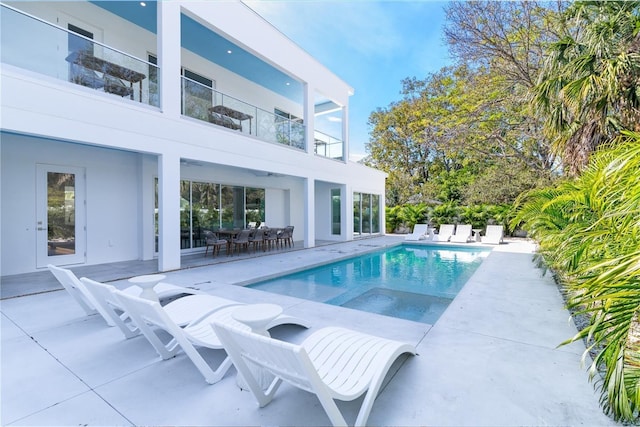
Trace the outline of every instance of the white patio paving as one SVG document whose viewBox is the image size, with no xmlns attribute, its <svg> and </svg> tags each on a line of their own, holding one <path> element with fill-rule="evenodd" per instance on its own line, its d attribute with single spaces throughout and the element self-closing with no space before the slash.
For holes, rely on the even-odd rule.
<svg viewBox="0 0 640 427">
<path fill-rule="evenodd" d="M 580 342 L 557 348 L 558 344 L 576 333 L 555 283 L 532 264 L 532 243 L 512 240 L 494 249 L 443 315 L 433 326 L 263 292 L 236 285 L 326 262 L 402 241 L 401 237 L 387 236 L 170 272 L 166 281 L 246 302 L 274 302 L 283 306 L 286 313 L 309 319 L 313 326 L 308 330 L 292 326 L 277 327 L 272 335 L 298 343 L 315 328 L 336 324 L 417 345 L 419 356 L 404 358 L 395 365 L 372 410 L 368 425 L 416 426 L 615 425 L 599 408 L 598 397 L 580 362 L 584 347 Z M 221 382 L 209 386 L 184 354 L 163 362 L 142 335 L 126 341 L 117 328 L 109 328 L 99 316 L 87 316 L 64 290 L 1 300 L 1 424 L 41 426 L 101 425 L 216 426 L 280 425 L 323 426 L 330 422 L 315 396 L 284 384 L 270 405 L 259 409 L 251 393 L 238 389 L 233 367 Z M 353 423 L 361 402 L 338 403 L 348 422 Z M 207 351 L 207 359 L 217 364 L 224 356 L 224 351 Z M 124 279 L 113 284 L 122 288 L 128 283 Z"/>
</svg>

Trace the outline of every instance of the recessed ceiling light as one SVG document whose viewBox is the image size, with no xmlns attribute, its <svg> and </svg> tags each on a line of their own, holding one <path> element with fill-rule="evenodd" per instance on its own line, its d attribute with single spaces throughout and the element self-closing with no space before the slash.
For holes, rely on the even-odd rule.
<svg viewBox="0 0 640 427">
<path fill-rule="evenodd" d="M 232 53 L 232 50 L 227 50 L 227 53 L 230 54 Z"/>
<path fill-rule="evenodd" d="M 146 5 L 146 3 L 144 2 L 140 2 L 140 5 L 143 7 L 147 6 Z"/>
<path fill-rule="evenodd" d="M 286 85 L 289 86 L 290 84 L 290 82 L 286 82 Z"/>
</svg>

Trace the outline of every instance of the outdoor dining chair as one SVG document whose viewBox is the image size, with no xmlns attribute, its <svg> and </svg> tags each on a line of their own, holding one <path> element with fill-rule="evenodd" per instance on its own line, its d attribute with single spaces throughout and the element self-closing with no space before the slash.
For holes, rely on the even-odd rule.
<svg viewBox="0 0 640 427">
<path fill-rule="evenodd" d="M 278 241 L 277 229 L 268 228 L 264 228 L 264 243 L 266 246 L 266 248 L 270 249 L 273 247 L 277 247 Z"/>
<path fill-rule="evenodd" d="M 254 251 L 258 251 L 257 250 L 259 246 L 263 251 L 265 250 L 264 241 L 265 230 L 257 228 L 252 230 L 252 232 L 249 237 L 249 241 L 253 246 Z"/>
<path fill-rule="evenodd" d="M 278 235 L 278 240 L 279 246 L 283 247 L 283 248 L 287 246 L 291 248 L 293 245 L 293 234 L 294 226 L 286 226 Z"/>
<path fill-rule="evenodd" d="M 228 240 L 220 238 L 218 234 L 211 231 L 208 230 L 204 231 L 206 248 L 205 251 L 205 258 L 208 253 L 209 247 L 212 247 L 212 256 L 219 254 L 220 248 L 228 245 Z"/>
<path fill-rule="evenodd" d="M 241 230 L 238 234 L 229 241 L 230 247 L 230 255 L 233 255 L 234 251 L 239 253 L 241 248 L 244 248 L 247 252 L 250 242 L 249 238 L 252 230 L 246 229 L 245 230 Z"/>
</svg>

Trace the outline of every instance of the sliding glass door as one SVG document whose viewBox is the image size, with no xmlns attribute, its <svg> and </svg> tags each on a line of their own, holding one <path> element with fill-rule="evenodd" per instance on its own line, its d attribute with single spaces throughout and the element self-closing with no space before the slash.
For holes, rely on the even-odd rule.
<svg viewBox="0 0 640 427">
<path fill-rule="evenodd" d="M 354 193 L 353 199 L 354 211 L 354 236 L 376 234 L 380 233 L 380 212 L 379 205 L 380 195 L 361 193 Z"/>
<path fill-rule="evenodd" d="M 182 250 L 188 250 L 200 248 L 206 245 L 206 230 L 213 231 L 223 228 L 245 228 L 249 222 L 264 222 L 265 214 L 265 189 L 223 185 L 215 183 L 208 183 L 182 180 L 180 184 L 180 246 Z M 157 253 L 158 214 L 157 180 L 156 179 L 155 215 L 156 243 L 156 251 Z"/>
</svg>

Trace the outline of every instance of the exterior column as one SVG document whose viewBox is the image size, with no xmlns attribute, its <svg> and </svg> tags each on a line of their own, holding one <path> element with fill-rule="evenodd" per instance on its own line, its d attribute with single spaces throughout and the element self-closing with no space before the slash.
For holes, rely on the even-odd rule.
<svg viewBox="0 0 640 427">
<path fill-rule="evenodd" d="M 349 154 L 349 117 L 348 106 L 343 106 L 341 111 L 342 113 L 342 128 L 343 150 L 343 162 L 347 163 L 349 159 L 348 160 Z"/>
<path fill-rule="evenodd" d="M 305 227 L 304 234 L 304 247 L 307 248 L 315 247 L 315 180 L 311 178 L 304 178 L 304 223 Z"/>
<path fill-rule="evenodd" d="M 380 232 L 382 235 L 386 234 L 386 219 L 385 200 L 385 196 L 384 191 L 379 197 L 378 203 L 380 227 L 379 228 Z"/>
<path fill-rule="evenodd" d="M 141 248 L 140 258 L 143 260 L 152 260 L 155 255 L 155 240 L 154 193 L 153 189 L 155 184 L 154 179 L 158 166 L 155 156 L 143 154 L 139 154 L 139 166 L 140 170 L 139 179 L 139 208 L 141 213 L 140 220 L 140 234 Z"/>
<path fill-rule="evenodd" d="M 342 186 L 341 190 L 342 204 L 341 214 L 343 219 L 342 229 L 344 234 L 347 241 L 353 240 L 354 236 L 354 222 L 353 218 L 354 214 L 353 207 L 353 191 L 351 185 L 346 185 Z"/>
<path fill-rule="evenodd" d="M 180 75 L 181 65 L 180 10 L 180 3 L 175 1 L 166 0 L 157 2 L 158 13 L 157 16 L 157 31 L 160 103 L 160 107 L 164 114 L 173 117 L 179 117 L 181 113 L 181 79 Z"/>
<path fill-rule="evenodd" d="M 306 132 L 305 133 L 305 144 L 307 153 L 313 154 L 315 150 L 315 138 L 314 134 L 315 128 L 315 90 L 308 82 L 304 86 L 304 98 L 303 102 L 304 110 L 304 119 Z"/>
<path fill-rule="evenodd" d="M 158 157 L 158 178 L 159 236 L 158 267 L 160 271 L 167 271 L 181 268 L 180 249 L 180 157 L 176 154 L 163 154 Z"/>
</svg>

